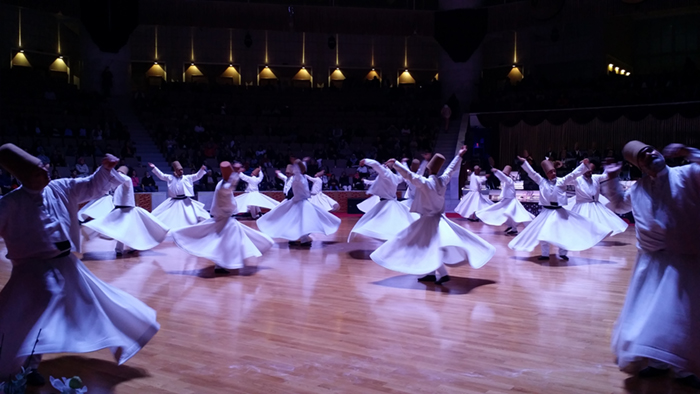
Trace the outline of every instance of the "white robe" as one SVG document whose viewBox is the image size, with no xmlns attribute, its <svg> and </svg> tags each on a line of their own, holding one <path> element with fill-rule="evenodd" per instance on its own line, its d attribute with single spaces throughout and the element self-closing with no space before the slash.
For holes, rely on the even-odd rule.
<svg viewBox="0 0 700 394">
<path fill-rule="evenodd" d="M 333 199 L 322 192 L 322 188 L 323 184 L 322 179 L 305 175 L 308 181 L 312 182 L 312 187 L 310 193 L 311 195 L 310 202 L 315 205 L 329 212 L 336 211 L 340 208 L 339 203 Z"/>
<path fill-rule="evenodd" d="M 68 241 L 72 250 L 80 250 L 80 227 L 77 215 L 79 203 L 98 197 L 118 183 L 115 170 L 110 171 L 100 167 L 94 174 L 86 178 L 53 180 L 42 192 L 33 192 L 21 187 L 0 199 L 0 234 L 5 240 L 9 258 L 13 263 L 12 275 L 0 293 L 0 332 L 5 336 L 0 361 L 0 377 L 17 372 L 24 359 L 31 353 L 40 329 L 41 333 L 35 354 L 58 353 L 86 353 L 109 347 L 120 365 L 132 357 L 155 335 L 159 328 L 155 311 L 125 292 L 115 288 L 97 278 L 72 254 L 56 258 L 62 251 L 57 249 L 55 243 Z"/>
<path fill-rule="evenodd" d="M 210 217 L 209 213 L 204 209 L 204 204 L 191 198 L 194 196 L 194 182 L 202 178 L 206 173 L 205 169 L 200 169 L 196 174 L 186 175 L 179 177 L 162 173 L 156 166 L 152 172 L 160 179 L 167 182 L 169 198 L 164 201 L 156 208 L 151 213 L 168 227 L 172 230 L 178 228 L 193 225 Z M 186 196 L 186 198 L 176 198 L 179 196 Z"/>
<path fill-rule="evenodd" d="M 700 152 L 692 148 L 690 159 L 694 164 L 665 169 L 655 177 L 645 176 L 624 193 L 620 189 L 617 177 L 603 185 L 615 209 L 624 212 L 631 207 L 635 220 L 638 254 L 623 307 L 612 334 L 612 349 L 617 358 L 620 369 L 633 374 L 645 367 L 644 357 L 667 363 L 673 367 L 700 375 L 700 268 L 700 244 L 694 231 L 700 218 Z"/>
<path fill-rule="evenodd" d="M 576 188 L 576 202 L 570 210 L 584 217 L 597 224 L 601 227 L 611 232 L 611 236 L 622 233 L 626 230 L 628 226 L 626 222 L 605 206 L 605 202 L 600 201 L 601 199 L 600 193 L 601 183 L 607 181 L 607 175 L 597 175 L 592 175 L 590 179 L 582 175 L 578 177 L 572 182 Z"/>
<path fill-rule="evenodd" d="M 494 204 L 494 203 L 480 193 L 482 186 L 486 181 L 486 177 L 472 173 L 470 177 L 469 192 L 465 195 L 464 195 L 455 209 L 455 212 L 461 216 L 469 219 L 475 212 L 489 207 Z"/>
<path fill-rule="evenodd" d="M 359 219 L 351 231 L 348 237 L 348 243 L 358 234 L 381 240 L 387 240 L 394 237 L 409 225 L 416 220 L 411 214 L 407 208 L 396 199 L 396 195 L 397 187 L 403 180 L 401 176 L 393 173 L 387 168 L 375 160 L 365 159 L 365 164 L 370 167 L 377 173 L 377 177 L 370 187 L 370 189 L 366 192 L 380 198 L 380 202 L 373 207 Z"/>
<path fill-rule="evenodd" d="M 446 218 L 444 214 L 446 189 L 454 171 L 461 161 L 461 157 L 457 155 L 441 176 L 431 175 L 426 178 L 413 173 L 401 163 L 395 163 L 395 167 L 402 176 L 417 188 L 411 211 L 420 214 L 420 219 L 412 223 L 395 237 L 389 240 L 371 254 L 370 258 L 378 264 L 386 268 L 403 273 L 421 275 L 435 271 L 444 264 L 457 265 L 468 263 L 475 268 L 479 268 L 486 264 L 495 254 L 495 248 L 481 238 Z"/>
<path fill-rule="evenodd" d="M 520 223 L 532 221 L 535 217 L 523 207 L 516 197 L 514 182 L 511 178 L 499 170 L 496 170 L 495 175 L 501 182 L 502 189 L 499 202 L 484 209 L 477 211 L 475 215 L 486 224 L 494 226 L 499 226 L 505 223 L 512 227 Z"/>
<path fill-rule="evenodd" d="M 310 195 L 307 179 L 302 175 L 298 166 L 294 165 L 294 172 L 292 184 L 292 188 L 294 195 L 292 199 L 280 204 L 257 221 L 258 228 L 264 233 L 272 237 L 290 240 L 298 240 L 312 233 L 321 233 L 329 235 L 337 231 L 341 222 L 339 218 L 316 206 L 309 201 Z"/>
<path fill-rule="evenodd" d="M 585 165 L 581 164 L 571 173 L 565 176 L 551 181 L 539 175 L 528 163 L 524 162 L 522 166 L 532 180 L 538 184 L 540 193 L 539 198 L 540 204 L 543 208 L 538 216 L 507 245 L 512 249 L 522 251 L 532 251 L 542 242 L 554 245 L 564 250 L 579 251 L 591 248 L 608 235 L 610 231 L 583 217 L 576 213 L 569 211 L 564 208 L 567 204 L 566 187 L 572 180 L 581 175 L 588 169 Z"/>
<path fill-rule="evenodd" d="M 90 201 L 86 204 L 79 210 L 78 215 L 79 220 L 84 221 L 91 219 L 98 219 L 103 217 L 110 213 L 114 209 L 113 198 L 111 191 L 110 193 L 106 194 L 95 200 Z"/>
<path fill-rule="evenodd" d="M 212 217 L 198 224 L 174 230 L 172 234 L 175 243 L 184 250 L 193 255 L 213 261 L 217 266 L 229 269 L 238 269 L 244 267 L 246 259 L 260 256 L 272 247 L 274 242 L 270 237 L 245 225 L 240 224 L 232 215 L 238 211 L 233 193 L 239 175 L 234 173 L 228 182 L 220 181 L 216 187 L 211 209 Z"/>
<path fill-rule="evenodd" d="M 91 229 L 104 236 L 118 241 L 136 250 L 150 250 L 165 240 L 168 232 L 168 227 L 153 215 L 144 209 L 136 206 L 135 202 L 132 179 L 118 172 L 117 176 L 123 183 L 114 191 L 114 204 L 116 208 L 104 217 L 87 222 L 84 226 Z"/>
<path fill-rule="evenodd" d="M 259 184 L 263 181 L 264 175 L 261 170 L 258 176 L 248 176 L 244 174 L 239 174 L 240 179 L 248 184 L 244 193 L 236 197 L 236 200 L 238 212 L 246 212 L 252 207 L 257 207 L 271 209 L 279 205 L 279 202 L 259 192 Z"/>
</svg>

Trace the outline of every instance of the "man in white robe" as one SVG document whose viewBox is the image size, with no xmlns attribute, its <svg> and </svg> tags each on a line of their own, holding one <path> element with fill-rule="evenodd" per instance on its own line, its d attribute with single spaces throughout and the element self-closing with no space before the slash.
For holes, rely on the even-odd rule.
<svg viewBox="0 0 700 394">
<path fill-rule="evenodd" d="M 477 221 L 479 220 L 474 213 L 495 204 L 485 196 L 481 194 L 482 187 L 487 182 L 487 176 L 481 174 L 481 169 L 479 166 L 475 166 L 471 175 L 470 174 L 469 192 L 463 196 L 459 203 L 455 208 L 455 212 L 471 221 Z"/>
<path fill-rule="evenodd" d="M 630 141 L 623 149 L 623 157 L 642 171 L 645 175 L 623 194 L 618 177 L 622 164 L 611 165 L 605 168 L 611 180 L 605 184 L 606 193 L 616 211 L 623 212 L 631 208 L 635 219 L 638 253 L 624 305 L 612 334 L 612 348 L 621 370 L 644 377 L 661 375 L 672 371 L 681 383 L 700 389 L 700 271 L 700 244 L 693 230 L 700 220 L 700 151 L 680 144 L 668 145 L 663 152 L 668 157 L 684 157 L 692 164 L 671 168 L 667 166 L 663 156 L 652 147 L 638 141 Z"/>
<path fill-rule="evenodd" d="M 21 365 L 35 370 L 42 353 L 85 353 L 109 347 L 120 364 L 133 357 L 159 330 L 155 311 L 127 293 L 113 287 L 94 276 L 70 251 L 80 251 L 80 224 L 77 217 L 78 204 L 98 197 L 119 184 L 114 168 L 119 159 L 107 154 L 97 171 L 86 178 L 49 180 L 48 174 L 38 158 L 32 156 L 12 144 L 0 146 L 0 164 L 22 182 L 22 186 L 0 199 L 0 237 L 4 238 L 9 258 L 13 264 L 11 277 L 0 292 L 0 336 L 4 336 L 0 358 L 0 376 L 6 377 L 19 371 Z M 40 384 L 42 379 L 38 373 L 34 373 L 33 383 Z"/>
<path fill-rule="evenodd" d="M 244 173 L 245 169 L 241 167 L 237 176 L 243 181 L 246 182 L 246 188 L 244 193 L 236 197 L 238 209 L 242 212 L 246 210 L 250 213 L 252 219 L 258 218 L 261 214 L 260 207 L 264 208 L 271 209 L 279 205 L 279 202 L 259 192 L 259 184 L 264 180 L 264 173 L 262 172 L 260 166 L 252 171 L 250 177 Z"/>
<path fill-rule="evenodd" d="M 451 280 L 444 265 L 462 265 L 467 263 L 477 269 L 486 264 L 495 255 L 495 248 L 481 238 L 446 218 L 444 214 L 445 206 L 445 195 L 447 186 L 467 149 L 464 145 L 453 160 L 441 175 L 437 175 L 445 160 L 443 155 L 435 153 L 427 166 L 427 177 L 412 173 L 409 168 L 400 163 L 394 163 L 393 166 L 401 176 L 416 187 L 416 194 L 410 211 L 420 214 L 420 218 L 377 249 L 370 255 L 371 259 L 385 268 L 408 274 L 423 275 L 417 281 L 426 282 L 434 282 L 439 285 Z"/>
<path fill-rule="evenodd" d="M 133 185 L 131 178 L 127 176 L 128 167 L 122 166 L 117 171 L 118 179 L 123 183 L 115 189 L 113 199 L 115 208 L 104 217 L 87 222 L 84 226 L 93 230 L 102 235 L 117 241 L 115 252 L 117 256 L 122 256 L 125 250 L 125 243 L 129 248 L 128 252 L 149 250 L 155 247 L 166 239 L 169 228 L 153 215 L 144 209 L 136 206 L 135 201 Z"/>
<path fill-rule="evenodd" d="M 510 235 L 518 235 L 517 227 L 520 223 L 527 222 L 531 222 L 535 216 L 528 212 L 517 199 L 514 182 L 510 175 L 512 170 L 511 166 L 506 165 L 502 171 L 492 167 L 492 172 L 501 182 L 501 193 L 499 202 L 484 209 L 478 211 L 474 214 L 487 225 L 498 226 L 505 224 L 507 227 L 505 232 Z"/>
<path fill-rule="evenodd" d="M 294 174 L 292 165 L 291 164 L 286 167 L 284 175 L 281 171 L 277 170 L 275 172 L 278 178 L 284 182 L 283 191 L 284 196 L 287 200 L 291 199 L 293 195 L 289 193 L 292 189 L 292 185 L 294 178 Z"/>
<path fill-rule="evenodd" d="M 184 175 L 183 166 L 177 161 L 172 162 L 173 175 L 169 175 L 162 173 L 153 163 L 147 163 L 152 169 L 155 176 L 167 183 L 168 191 L 168 198 L 156 208 L 151 213 L 171 229 L 192 225 L 207 219 L 211 216 L 204 208 L 204 204 L 191 198 L 194 197 L 194 182 L 202 178 L 206 173 L 206 166 L 203 165 L 196 174 Z"/>
</svg>

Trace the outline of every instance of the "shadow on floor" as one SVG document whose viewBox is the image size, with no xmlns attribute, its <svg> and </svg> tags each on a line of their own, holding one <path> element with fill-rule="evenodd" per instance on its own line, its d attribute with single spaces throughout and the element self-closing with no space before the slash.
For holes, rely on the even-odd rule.
<svg viewBox="0 0 700 394">
<path fill-rule="evenodd" d="M 174 275 L 194 276 L 208 279 L 220 277 L 251 276 L 262 270 L 271 269 L 270 267 L 258 266 L 246 266 L 240 269 L 229 269 L 227 273 L 216 273 L 214 264 L 204 268 L 192 270 L 172 271 L 166 271 L 167 274 Z"/>
<path fill-rule="evenodd" d="M 497 283 L 495 281 L 475 278 L 470 278 L 451 276 L 451 281 L 438 285 L 433 282 L 421 282 L 417 281 L 418 276 L 412 275 L 400 275 L 379 281 L 371 282 L 371 284 L 388 287 L 397 288 L 437 292 L 459 295 L 467 294 L 478 287 Z"/>
<path fill-rule="evenodd" d="M 559 259 L 556 255 L 550 255 L 550 259 L 542 261 L 538 260 L 538 256 L 520 257 L 522 256 L 511 256 L 511 259 L 530 262 L 545 267 L 567 267 L 578 266 L 601 265 L 613 265 L 617 263 L 607 260 L 601 260 L 575 256 L 569 256 L 569 261 Z"/>
</svg>

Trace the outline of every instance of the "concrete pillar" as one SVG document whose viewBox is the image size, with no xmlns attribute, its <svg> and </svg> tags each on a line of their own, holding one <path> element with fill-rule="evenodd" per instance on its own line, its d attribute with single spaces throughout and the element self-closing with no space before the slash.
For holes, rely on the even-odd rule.
<svg viewBox="0 0 700 394">
<path fill-rule="evenodd" d="M 439 76 L 441 88 L 441 98 L 444 103 L 454 94 L 459 101 L 460 111 L 464 112 L 477 94 L 477 86 L 480 78 L 482 67 L 482 46 L 480 45 L 474 52 L 470 58 L 466 63 L 455 63 L 445 51 L 441 48 L 439 58 Z M 482 0 L 440 0 L 439 5 L 439 10 L 444 11 L 455 9 L 476 8 L 481 5 Z"/>
<path fill-rule="evenodd" d="M 106 67 L 109 67 L 109 71 L 112 75 L 112 81 L 111 96 L 121 96 L 130 94 L 131 90 L 130 67 L 130 44 L 128 43 L 117 53 L 102 52 L 92 39 L 89 32 L 85 28 L 81 28 L 81 51 L 83 62 L 81 81 L 81 89 L 102 92 L 102 76 Z"/>
</svg>

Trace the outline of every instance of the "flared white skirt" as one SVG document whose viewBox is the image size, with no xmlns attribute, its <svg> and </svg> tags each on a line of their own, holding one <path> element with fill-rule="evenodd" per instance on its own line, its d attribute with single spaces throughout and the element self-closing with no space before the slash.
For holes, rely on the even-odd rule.
<svg viewBox="0 0 700 394">
<path fill-rule="evenodd" d="M 98 199 L 90 201 L 79 210 L 78 213 L 79 220 L 84 221 L 90 219 L 98 219 L 110 213 L 114 208 L 112 195 L 104 195 Z"/>
<path fill-rule="evenodd" d="M 131 208 L 117 208 L 102 218 L 85 223 L 84 226 L 91 229 L 108 238 L 114 239 L 136 250 L 148 250 L 153 248 L 165 240 L 168 232 L 168 227 L 153 215 L 147 211 L 139 207 L 133 207 Z"/>
<path fill-rule="evenodd" d="M 394 237 L 416 220 L 405 206 L 396 200 L 385 200 L 380 202 L 360 218 L 351 231 L 348 237 L 348 243 L 358 234 L 381 240 L 387 240 Z"/>
<path fill-rule="evenodd" d="M 30 355 L 37 339 L 35 354 L 62 353 L 86 353 L 109 347 L 120 365 L 136 354 L 159 330 L 155 311 L 131 295 L 104 282 L 95 276 L 73 254 L 66 257 L 47 260 L 30 260 L 14 263 L 11 277 L 0 293 L 0 332 L 4 334 L 3 348 L 0 357 L 0 376 L 6 377 L 11 373 L 17 372 L 24 358 Z"/>
<path fill-rule="evenodd" d="M 233 216 L 218 221 L 212 218 L 194 225 L 174 230 L 171 234 L 177 246 L 193 255 L 211 260 L 218 266 L 230 269 L 242 268 L 246 259 L 260 256 L 272 247 L 274 242 L 270 237 L 240 223 Z"/>
<path fill-rule="evenodd" d="M 600 202 L 588 202 L 584 203 L 579 203 L 575 204 L 571 211 L 580 215 L 599 225 L 601 227 L 608 230 L 612 233 L 611 236 L 622 233 L 627 229 L 628 225 L 626 222 L 607 208 Z"/>
<path fill-rule="evenodd" d="M 497 203 L 486 208 L 476 212 L 475 215 L 486 224 L 494 226 L 500 226 L 507 222 L 510 219 L 516 223 L 520 223 L 529 222 L 535 219 L 535 216 L 526 210 L 516 198 L 505 198 Z"/>
<path fill-rule="evenodd" d="M 341 207 L 338 202 L 325 194 L 321 192 L 315 195 L 311 196 L 310 201 L 313 204 L 329 212 L 336 211 Z"/>
<path fill-rule="evenodd" d="M 454 265 L 462 265 L 467 263 L 475 268 L 479 268 L 486 264 L 493 256 L 495 252 L 495 248 L 483 239 L 448 219 L 443 215 L 437 216 L 423 216 L 403 230 L 399 234 L 382 245 L 370 255 L 371 259 L 380 265 L 391 270 L 409 274 L 421 275 L 435 271 L 443 264 Z"/>
<path fill-rule="evenodd" d="M 482 210 L 494 204 L 493 202 L 489 200 L 482 196 L 480 192 L 473 191 L 469 191 L 465 196 L 464 195 L 455 209 L 456 214 L 457 213 L 464 218 L 468 218 L 477 211 Z"/>
<path fill-rule="evenodd" d="M 700 336 L 698 332 L 700 325 L 700 308 L 698 304 L 700 297 L 700 271 L 697 266 L 700 256 L 694 255 L 683 255 L 666 251 L 648 252 L 640 250 L 632 275 L 623 307 L 612 333 L 611 347 L 621 370 L 633 374 L 646 367 L 644 359 L 648 358 L 660 361 L 700 376 Z"/>
<path fill-rule="evenodd" d="M 253 192 L 247 192 L 239 195 L 235 197 L 236 202 L 238 207 L 238 212 L 240 213 L 248 211 L 250 207 L 259 207 L 263 208 L 272 209 L 279 205 L 279 202 L 258 191 Z"/>
<path fill-rule="evenodd" d="M 168 198 L 151 213 L 171 230 L 192 225 L 210 218 L 209 214 L 204 208 L 204 204 L 198 201 L 189 198 L 183 199 L 176 199 Z"/>
<path fill-rule="evenodd" d="M 547 209 L 543 208 L 538 216 L 508 244 L 511 249 L 521 251 L 532 251 L 543 241 L 560 248 L 572 251 L 581 251 L 591 248 L 608 235 L 610 231 L 599 226 L 595 223 L 575 213 L 563 208 L 557 209 Z"/>
<path fill-rule="evenodd" d="M 357 204 L 357 208 L 361 211 L 365 213 L 369 212 L 372 208 L 380 202 L 380 197 L 372 195 L 368 198 Z"/>
<path fill-rule="evenodd" d="M 259 219 L 256 222 L 260 230 L 267 235 L 274 238 L 281 238 L 289 240 L 296 240 L 305 235 L 313 233 L 322 233 L 328 235 L 336 232 L 340 225 L 341 220 L 334 215 L 312 204 L 308 199 L 294 201 L 293 199 L 279 205 Z"/>
</svg>

